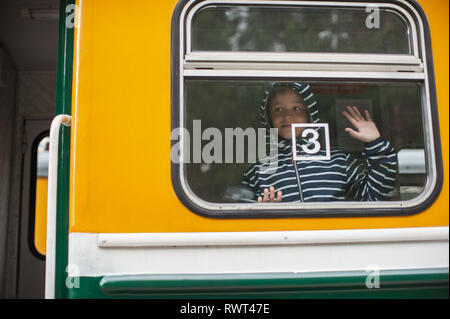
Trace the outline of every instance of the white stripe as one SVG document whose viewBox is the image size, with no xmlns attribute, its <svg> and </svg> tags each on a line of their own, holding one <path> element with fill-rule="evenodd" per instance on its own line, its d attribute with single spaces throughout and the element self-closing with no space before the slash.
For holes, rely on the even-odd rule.
<svg viewBox="0 0 450 319">
<path fill-rule="evenodd" d="M 280 166 L 278 166 L 275 168 L 274 168 L 270 170 L 274 170 L 276 171 L 280 169 L 285 167 L 290 166 L 291 166 L 292 168 L 293 164 L 284 164 Z M 265 174 L 269 174 L 267 173 L 262 173 Z M 268 168 L 267 170 L 269 170 Z"/>
<path fill-rule="evenodd" d="M 246 177 L 254 170 L 256 165 L 252 165 L 250 168 L 250 170 L 249 170 L 245 173 L 244 174 L 245 178 Z"/>
<path fill-rule="evenodd" d="M 256 180 L 254 184 L 249 183 L 245 181 L 240 182 L 245 185 L 247 185 L 251 187 L 251 188 L 255 188 L 256 186 L 256 182 L 257 184 Z"/>
<path fill-rule="evenodd" d="M 386 142 L 384 141 L 383 141 L 379 143 L 374 146 L 370 147 L 365 147 L 365 150 L 372 150 L 380 146 L 381 145 L 382 145 Z"/>
<path fill-rule="evenodd" d="M 317 103 L 317 101 L 314 101 L 314 102 L 308 105 L 307 106 L 308 109 L 316 105 Z"/>
<path fill-rule="evenodd" d="M 382 153 L 383 152 L 389 148 L 390 148 L 390 145 L 386 145 L 383 147 L 379 150 L 378 149 L 378 153 Z"/>
<path fill-rule="evenodd" d="M 385 179 L 387 180 L 394 181 L 395 183 L 396 179 L 395 178 L 391 178 L 386 176 L 383 174 L 379 172 L 374 169 L 372 169 L 371 172 L 373 172 L 379 175 Z"/>
<path fill-rule="evenodd" d="M 275 181 L 273 184 L 262 184 L 261 187 L 268 187 L 265 185 L 269 185 L 269 187 L 271 186 L 275 187 L 275 185 L 284 182 L 282 181 L 292 180 L 296 180 L 296 179 L 295 175 L 294 177 L 290 177 L 284 178 L 280 180 Z"/>
<path fill-rule="evenodd" d="M 373 190 L 375 193 L 383 195 L 387 197 L 392 197 L 392 195 L 388 193 L 384 193 L 379 190 L 374 188 L 369 182 L 368 184 L 367 184 L 369 188 Z M 394 187 L 384 187 L 390 189 L 392 189 L 393 191 Z"/>
<path fill-rule="evenodd" d="M 373 178 L 369 173 L 369 176 L 368 176 L 370 180 L 371 180 L 377 184 L 383 187 L 388 187 L 386 186 L 382 183 Z M 371 182 L 369 181 L 368 181 L 369 183 Z"/>
<path fill-rule="evenodd" d="M 292 177 L 291 175 L 291 177 L 287 177 L 280 180 L 276 180 L 278 181 L 274 182 L 273 186 L 274 185 L 281 183 L 285 181 L 291 180 L 295 180 L 296 182 L 297 178 L 294 176 Z"/>
<path fill-rule="evenodd" d="M 303 185 L 311 183 L 333 183 L 346 184 L 346 182 L 341 180 L 310 180 L 308 181 L 302 181 L 301 184 Z"/>
<path fill-rule="evenodd" d="M 310 85 L 308 85 L 299 93 L 301 94 L 308 90 L 310 87 Z"/>
<path fill-rule="evenodd" d="M 313 93 L 311 93 L 308 97 L 304 99 L 305 102 L 313 96 Z"/>
<path fill-rule="evenodd" d="M 344 161 L 345 161 L 345 159 L 340 157 L 337 157 L 335 156 L 339 156 L 338 155 L 334 156 L 336 158 L 330 160 L 310 161 L 304 161 L 309 164 L 316 163 L 327 164 L 327 165 L 332 163 L 337 160 Z M 333 157 L 332 155 L 332 159 Z"/>
<path fill-rule="evenodd" d="M 357 159 L 354 159 L 352 163 L 348 166 L 347 171 L 355 164 L 356 161 L 357 163 Z M 358 166 L 359 165 L 355 166 L 358 167 Z"/>
<path fill-rule="evenodd" d="M 330 164 L 338 160 L 342 161 L 346 161 L 344 160 L 346 159 L 339 156 L 340 154 L 333 156 L 332 159 L 328 161 L 311 161 L 314 162 L 328 164 Z M 334 157 L 336 158 L 333 159 L 333 157 Z"/>
<path fill-rule="evenodd" d="M 364 198 L 364 195 L 367 189 L 367 185 L 368 184 L 364 185 L 361 195 L 361 198 Z"/>
<path fill-rule="evenodd" d="M 261 180 L 265 181 L 273 177 L 287 173 L 292 173 L 296 171 L 292 169 L 290 170 L 288 170 L 281 172 L 273 174 L 265 178 L 261 177 L 258 179 Z"/>
<path fill-rule="evenodd" d="M 329 188 L 322 187 L 318 188 L 308 188 L 303 190 L 304 192 L 313 191 L 319 191 L 323 190 L 338 191 L 342 192 L 345 191 L 341 188 Z M 332 196 L 330 195 L 324 195 L 327 196 Z"/>
<path fill-rule="evenodd" d="M 391 169 L 387 167 L 383 164 L 378 165 L 384 169 L 389 172 L 394 173 L 395 173 L 396 175 L 397 171 L 393 169 Z"/>
<path fill-rule="evenodd" d="M 299 196 L 299 192 L 297 191 L 295 192 L 290 193 L 286 194 L 283 194 L 282 199 L 287 198 L 285 197 Z"/>
<path fill-rule="evenodd" d="M 391 158 L 396 156 L 395 152 L 394 154 L 387 155 L 373 156 L 368 156 L 368 157 L 370 160 L 386 158 L 385 159 Z M 393 163 L 392 161 L 391 163 Z"/>
<path fill-rule="evenodd" d="M 286 157 L 282 159 L 278 159 L 277 161 L 284 160 L 292 156 L 290 151 L 290 153 L 278 153 L 275 155 L 271 157 L 266 157 L 262 159 L 258 159 L 258 162 L 254 163 L 255 166 L 267 165 L 267 161 L 277 158 L 281 157 L 280 156 L 284 157 L 282 156 Z M 265 163 L 263 165 L 262 161 L 263 159 Z"/>
<path fill-rule="evenodd" d="M 280 191 L 290 188 L 295 188 L 296 190 L 298 189 L 298 185 L 286 185 L 288 186 L 281 187 L 276 190 L 276 191 Z"/>
<path fill-rule="evenodd" d="M 390 149 L 390 145 L 386 145 L 384 146 L 378 150 L 377 149 L 375 154 L 381 154 L 387 150 L 388 149 Z M 365 156 L 370 156 L 368 155 L 367 155 L 366 151 L 368 150 L 366 148 L 363 152 L 364 157 Z"/>
<path fill-rule="evenodd" d="M 345 199 L 345 197 L 338 197 L 330 195 L 316 195 L 312 196 L 306 197 L 304 199 L 305 201 L 310 199 L 317 198 L 331 198 L 341 200 Z"/>
<path fill-rule="evenodd" d="M 345 176 L 347 175 L 342 173 L 336 172 L 327 172 L 323 173 L 319 173 L 303 175 L 301 176 L 302 178 L 306 177 L 322 175 L 336 175 Z"/>
<path fill-rule="evenodd" d="M 309 166 L 304 169 L 314 169 L 318 168 L 329 169 L 333 167 L 337 167 L 345 169 L 348 167 L 346 166 L 341 165 L 337 164 L 333 164 L 335 165 L 327 166 Z"/>
</svg>

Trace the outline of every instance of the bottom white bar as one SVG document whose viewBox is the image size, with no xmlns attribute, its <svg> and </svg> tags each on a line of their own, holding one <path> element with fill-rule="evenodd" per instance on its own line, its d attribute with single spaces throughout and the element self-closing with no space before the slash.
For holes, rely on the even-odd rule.
<svg viewBox="0 0 450 319">
<path fill-rule="evenodd" d="M 235 244 L 232 239 L 214 243 L 214 234 L 225 236 L 228 233 L 197 233 L 203 239 L 203 245 L 198 241 L 193 243 L 196 233 L 192 233 L 190 238 L 185 234 L 120 234 L 123 238 L 108 247 L 100 238 L 118 234 L 103 234 L 71 233 L 69 237 L 69 265 L 73 276 L 96 276 L 126 274 L 239 273 L 288 272 L 311 272 L 365 270 L 370 266 L 376 267 L 381 270 L 443 268 L 449 268 L 448 228 L 430 228 L 428 229 L 410 229 L 410 235 L 402 237 L 400 229 L 396 236 L 394 229 L 385 240 L 381 235 L 387 235 L 389 230 L 368 230 L 364 239 L 364 230 L 305 232 L 292 232 L 297 238 L 283 244 L 283 235 L 291 232 L 256 232 L 255 236 L 267 235 L 271 240 L 265 241 L 250 240 L 246 246 L 242 241 L 249 233 L 229 233 L 231 237 L 241 235 L 240 243 Z M 159 236 L 167 242 L 151 245 L 151 241 Z M 136 244 L 136 238 L 140 236 L 147 241 Z M 176 245 L 182 242 L 183 236 L 188 241 L 183 245 Z M 132 242 L 122 241 L 128 235 Z M 408 234 L 403 229 L 403 235 Z M 168 241 L 167 236 L 173 237 Z M 205 240 L 209 236 L 211 241 Z"/>
</svg>

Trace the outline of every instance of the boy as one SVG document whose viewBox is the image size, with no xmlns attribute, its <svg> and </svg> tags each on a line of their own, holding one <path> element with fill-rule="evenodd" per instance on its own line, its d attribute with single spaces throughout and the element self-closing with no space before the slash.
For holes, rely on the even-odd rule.
<svg viewBox="0 0 450 319">
<path fill-rule="evenodd" d="M 242 184 L 250 188 L 259 202 L 292 202 L 337 201 L 344 200 L 367 201 L 388 200 L 394 190 L 397 167 L 396 154 L 389 142 L 382 139 L 367 110 L 364 117 L 356 107 L 348 106 L 343 114 L 357 130 L 348 128 L 344 130 L 354 138 L 365 143 L 363 155 L 365 159 L 365 164 L 361 163 L 351 155 L 335 149 L 331 149 L 331 159 L 327 161 L 293 161 L 291 141 L 292 135 L 291 124 L 300 123 L 320 123 L 319 109 L 309 85 L 300 83 L 271 83 L 266 92 L 261 109 L 261 119 L 266 128 L 273 127 L 278 129 L 279 138 L 278 147 L 277 171 L 263 171 L 261 162 L 254 163 L 245 171 Z M 297 129 L 295 133 L 299 155 L 306 155 L 301 149 L 301 145 L 307 142 L 301 137 L 302 129 Z"/>
</svg>

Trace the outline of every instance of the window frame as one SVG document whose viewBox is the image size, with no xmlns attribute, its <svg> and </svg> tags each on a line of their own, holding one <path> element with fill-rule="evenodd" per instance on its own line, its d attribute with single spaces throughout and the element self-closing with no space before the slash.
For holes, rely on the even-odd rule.
<svg viewBox="0 0 450 319">
<path fill-rule="evenodd" d="M 206 0 L 194 5 L 190 8 L 186 18 L 186 30 L 192 30 L 192 24 L 193 16 L 200 10 L 208 5 L 221 4 L 240 5 L 263 6 L 275 5 L 289 7 L 318 7 L 318 1 L 302 1 L 300 5 L 296 5 L 291 1 L 255 0 L 231 0 L 226 1 L 214 0 Z M 416 24 L 410 15 L 401 7 L 392 3 L 370 3 L 376 6 L 389 9 L 395 13 L 403 20 L 405 17 L 398 14 L 399 11 L 407 17 L 407 21 L 403 21 L 408 25 L 408 31 L 413 33 L 409 43 L 410 49 L 416 59 L 420 59 L 419 53 L 418 36 L 416 30 Z M 335 60 L 337 54 L 345 61 L 335 61 L 338 62 L 362 62 L 366 59 L 362 56 L 362 61 L 359 61 L 359 54 L 339 53 L 319 53 L 315 54 L 309 53 L 291 53 L 290 56 L 297 61 L 308 60 L 312 57 L 321 60 L 332 55 Z M 320 6 L 327 7 L 339 7 L 366 8 L 369 2 L 360 1 L 356 2 L 346 1 L 321 1 Z M 220 61 L 227 60 L 242 60 L 242 56 L 233 52 L 208 51 L 208 56 L 202 56 L 201 58 L 209 60 L 217 58 L 214 56 L 219 55 Z M 187 32 L 185 45 L 186 51 L 186 61 L 197 60 L 196 55 L 192 56 L 193 52 L 191 45 L 191 32 Z M 382 55 L 387 60 L 391 63 L 395 63 L 398 55 L 384 54 L 373 54 L 378 56 Z M 253 52 L 239 51 L 239 53 L 246 53 L 247 59 L 251 61 L 258 58 L 259 54 L 255 54 L 255 57 L 251 56 Z M 272 58 L 268 56 L 268 61 L 280 61 L 275 54 Z M 229 56 L 227 58 L 222 55 L 225 53 Z M 287 58 L 284 55 L 283 62 Z M 271 52 L 269 55 L 274 55 Z"/>
<path fill-rule="evenodd" d="M 186 180 L 183 161 L 171 164 L 172 181 L 175 192 L 182 203 L 193 212 L 203 216 L 222 218 L 272 218 L 297 217 L 404 216 L 417 214 L 429 207 L 439 195 L 443 181 L 443 172 L 438 115 L 430 32 L 426 16 L 418 4 L 412 0 L 388 0 L 381 3 L 370 1 L 344 1 L 338 2 L 320 1 L 296 2 L 302 6 L 306 4 L 317 6 L 347 6 L 355 4 L 359 7 L 373 5 L 381 7 L 388 4 L 390 8 L 400 8 L 414 27 L 414 55 L 359 54 L 355 61 L 355 54 L 339 53 L 320 53 L 316 54 L 302 53 L 234 52 L 190 52 L 185 33 L 190 33 L 189 27 L 196 12 L 207 5 L 215 4 L 232 5 L 285 5 L 296 6 L 294 1 L 252 0 L 181 0 L 175 9 L 172 19 L 172 114 L 172 129 L 185 127 L 184 83 L 185 79 L 264 80 L 272 81 L 301 79 L 305 81 L 361 80 L 373 83 L 385 81 L 394 82 L 421 83 L 421 105 L 426 159 L 427 177 L 423 192 L 415 198 L 407 201 L 361 202 L 331 202 L 334 210 L 330 210 L 330 202 L 293 204 L 287 203 L 272 204 L 268 203 L 213 203 L 200 199 L 190 188 Z M 332 70 L 333 64 L 324 65 L 332 55 L 334 61 L 342 62 L 337 70 Z M 288 63 L 281 64 L 286 57 Z M 181 129 L 181 141 L 184 137 Z"/>
<path fill-rule="evenodd" d="M 41 260 L 45 260 L 46 256 L 40 252 L 36 245 L 36 210 L 37 180 L 40 176 L 38 170 L 38 148 L 41 141 L 50 135 L 50 130 L 45 130 L 37 135 L 33 141 L 31 146 L 31 150 L 30 185 L 29 214 L 28 221 L 29 219 L 28 228 L 28 245 L 32 254 L 36 257 Z"/>
</svg>

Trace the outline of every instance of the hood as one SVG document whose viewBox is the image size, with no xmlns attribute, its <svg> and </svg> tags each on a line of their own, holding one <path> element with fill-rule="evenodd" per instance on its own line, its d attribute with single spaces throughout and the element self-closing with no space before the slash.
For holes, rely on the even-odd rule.
<svg viewBox="0 0 450 319">
<path fill-rule="evenodd" d="M 265 94 L 260 107 L 260 117 L 261 123 L 268 131 L 272 126 L 272 125 L 269 113 L 268 102 L 271 93 L 274 88 L 281 87 L 287 87 L 291 88 L 298 93 L 305 103 L 309 113 L 309 119 L 310 123 L 320 123 L 319 108 L 318 104 L 312 91 L 309 84 L 305 83 L 293 82 L 273 82 L 268 85 L 265 91 Z M 279 136 L 279 148 L 286 150 L 290 148 L 291 142 L 283 139 Z M 296 141 L 301 144 L 305 141 L 300 139 L 301 140 Z"/>
<path fill-rule="evenodd" d="M 270 118 L 268 106 L 268 102 L 270 94 L 274 88 L 279 87 L 287 87 L 291 88 L 300 95 L 301 98 L 305 101 L 308 112 L 309 110 L 310 123 L 319 123 L 320 119 L 318 105 L 313 93 L 310 88 L 310 85 L 305 83 L 291 82 L 274 82 L 269 84 L 265 91 L 265 95 L 260 108 L 260 112 L 261 124 L 268 129 L 272 127 L 272 124 Z"/>
</svg>

